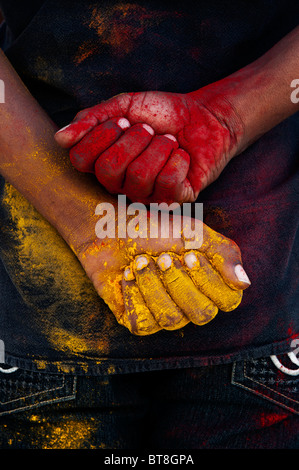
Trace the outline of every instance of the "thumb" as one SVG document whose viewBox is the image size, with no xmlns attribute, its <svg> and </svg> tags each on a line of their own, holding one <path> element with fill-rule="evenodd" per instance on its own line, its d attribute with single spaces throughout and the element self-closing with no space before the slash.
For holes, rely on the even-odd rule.
<svg viewBox="0 0 299 470">
<path fill-rule="evenodd" d="M 71 123 L 56 132 L 55 137 L 56 142 L 63 148 L 70 148 L 78 142 L 89 132 L 98 125 L 110 119 L 123 117 L 127 114 L 131 100 L 132 93 L 124 93 L 111 98 L 93 107 L 87 108 L 79 112 Z"/>
<path fill-rule="evenodd" d="M 244 269 L 242 261 L 241 252 L 237 244 L 232 240 L 213 230 L 203 223 L 203 244 L 198 250 L 204 253 L 211 263 L 221 275 L 223 279 L 232 289 L 243 290 L 249 287 L 251 283 Z"/>
</svg>

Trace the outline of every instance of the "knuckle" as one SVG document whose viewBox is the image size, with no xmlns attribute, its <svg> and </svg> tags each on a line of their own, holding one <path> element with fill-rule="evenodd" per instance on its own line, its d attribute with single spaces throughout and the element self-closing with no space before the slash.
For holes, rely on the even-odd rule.
<svg viewBox="0 0 299 470">
<path fill-rule="evenodd" d="M 231 253 L 235 255 L 237 258 L 241 258 L 241 251 L 239 247 L 236 242 L 232 241 L 234 240 L 229 240 L 229 247 L 231 251 Z"/>
<path fill-rule="evenodd" d="M 144 183 L 144 173 L 141 171 L 140 170 L 139 165 L 132 164 L 127 167 L 126 175 L 131 184 L 137 185 L 138 187 L 143 185 Z"/>
<path fill-rule="evenodd" d="M 241 251 L 239 247 L 236 242 L 229 238 L 219 233 L 217 233 L 219 250 L 220 249 L 225 251 L 224 252 L 234 257 L 239 258 L 241 257 Z"/>
<path fill-rule="evenodd" d="M 108 169 L 106 164 L 100 158 L 96 161 L 95 166 L 95 173 L 98 179 L 107 175 L 107 169 Z"/>
<path fill-rule="evenodd" d="M 99 165 L 96 161 L 95 170 L 95 175 L 98 180 L 108 191 L 113 192 L 119 189 L 117 186 L 118 176 L 117 174 L 111 173 L 111 169 L 107 163 L 100 162 L 100 164 Z"/>
<path fill-rule="evenodd" d="M 193 321 L 199 325 L 203 325 L 211 321 L 216 316 L 218 312 L 218 308 L 214 303 L 210 302 L 205 305 L 201 307 L 200 312 L 199 312 L 197 321 Z"/>
<path fill-rule="evenodd" d="M 173 152 L 176 156 L 177 156 L 183 159 L 188 161 L 190 160 L 190 156 L 188 152 L 182 148 L 181 147 L 177 149 Z"/>
<path fill-rule="evenodd" d="M 157 185 L 161 187 L 162 188 L 167 189 L 171 188 L 177 183 L 176 179 L 176 173 L 172 171 L 167 172 L 165 171 L 158 176 L 156 181 Z"/>
<path fill-rule="evenodd" d="M 70 160 L 72 165 L 77 169 L 81 169 L 83 165 L 82 166 L 83 161 L 81 156 L 76 153 L 76 151 L 71 151 L 70 154 Z"/>
<path fill-rule="evenodd" d="M 109 152 L 105 152 L 100 156 L 98 157 L 95 163 L 95 170 L 97 174 L 107 177 L 110 180 L 116 178 L 119 172 L 119 169 L 115 168 L 113 164 L 113 157 Z"/>
<path fill-rule="evenodd" d="M 86 108 L 86 109 L 79 111 L 75 116 L 74 121 L 77 121 L 83 119 L 92 114 L 91 108 Z"/>
<path fill-rule="evenodd" d="M 132 329 L 131 331 L 134 335 L 141 336 L 145 336 L 150 335 L 160 330 L 162 328 L 158 325 L 153 325 L 152 321 L 150 319 L 146 320 L 143 321 L 145 322 L 140 322 L 135 325 Z"/>
<path fill-rule="evenodd" d="M 76 168 L 79 171 L 83 171 L 87 170 L 89 166 L 87 161 L 86 160 L 85 156 L 80 153 L 77 152 L 76 149 L 72 149 L 69 154 L 70 159 L 71 163 L 75 169 Z"/>
<path fill-rule="evenodd" d="M 225 312 L 229 312 L 235 310 L 239 305 L 242 299 L 243 294 L 242 291 L 235 291 L 231 290 L 231 291 L 227 296 L 222 299 L 222 303 L 219 306 L 220 309 Z"/>
</svg>

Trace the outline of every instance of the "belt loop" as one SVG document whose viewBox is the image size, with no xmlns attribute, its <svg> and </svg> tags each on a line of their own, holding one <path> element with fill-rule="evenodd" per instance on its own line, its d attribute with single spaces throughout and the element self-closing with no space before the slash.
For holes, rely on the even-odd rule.
<svg viewBox="0 0 299 470">
<path fill-rule="evenodd" d="M 12 373 L 18 370 L 18 367 L 14 367 L 7 369 L 3 369 L 1 366 L 0 368 L 0 372 L 8 374 Z"/>
<path fill-rule="evenodd" d="M 295 376 L 299 375 L 299 368 L 293 370 L 286 367 L 280 362 L 276 355 L 271 355 L 270 357 L 275 366 L 284 373 L 288 375 Z M 297 357 L 291 352 L 292 353 L 288 353 L 288 355 L 292 362 L 298 364 L 297 361 Z M 296 359 L 296 362 L 294 359 L 292 355 L 294 355 Z"/>
<path fill-rule="evenodd" d="M 5 345 L 3 340 L 0 340 L 0 364 L 5 364 Z M 9 374 L 14 372 L 19 369 L 17 368 L 19 367 L 14 367 L 6 369 L 3 369 L 1 366 L 0 368 L 0 372 Z"/>
</svg>

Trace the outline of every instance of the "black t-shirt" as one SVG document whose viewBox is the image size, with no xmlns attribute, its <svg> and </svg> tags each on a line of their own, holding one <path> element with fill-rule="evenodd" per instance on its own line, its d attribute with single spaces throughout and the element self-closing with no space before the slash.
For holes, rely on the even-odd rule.
<svg viewBox="0 0 299 470">
<path fill-rule="evenodd" d="M 254 357 L 288 351 L 292 340 L 298 335 L 299 276 L 298 257 L 299 118 L 297 113 L 270 131 L 239 156 L 230 162 L 217 180 L 199 195 L 198 201 L 204 202 L 204 222 L 240 245 L 244 266 L 253 285 L 244 292 L 242 303 L 234 312 L 226 313 L 220 312 L 213 321 L 201 327 L 190 324 L 177 332 L 162 331 L 147 337 L 136 337 L 119 325 L 105 303 L 99 298 L 74 255 L 55 231 L 19 193 L 2 179 L 0 187 L 0 257 L 0 339 L 4 341 L 7 363 L 21 367 L 35 367 L 41 370 L 87 373 L 127 372 L 223 363 L 243 358 Z M 192 91 L 226 76 L 258 58 L 297 25 L 299 17 L 299 3 L 295 1 L 179 1 L 68 1 L 54 0 L 25 2 L 10 0 L 0 2 L 6 21 L 0 36 L 6 54 L 34 96 L 59 126 L 67 125 L 79 109 L 92 106 L 121 92 L 148 90 L 159 90 L 184 93 Z"/>
</svg>

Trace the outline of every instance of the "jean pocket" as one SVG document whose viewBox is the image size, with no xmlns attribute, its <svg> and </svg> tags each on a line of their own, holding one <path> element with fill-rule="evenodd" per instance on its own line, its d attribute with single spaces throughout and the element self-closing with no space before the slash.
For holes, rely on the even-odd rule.
<svg viewBox="0 0 299 470">
<path fill-rule="evenodd" d="M 14 373 L 7 374 L 0 372 L 0 416 L 6 415 L 11 413 L 23 411 L 40 406 L 68 400 L 74 399 L 76 394 L 76 378 L 72 376 L 67 376 L 60 374 L 48 374 L 18 369 Z"/>
<path fill-rule="evenodd" d="M 294 413 L 299 414 L 299 376 L 289 375 L 278 368 L 270 357 L 240 361 L 235 363 L 233 367 L 232 384 L 252 392 L 259 396 L 264 398 Z"/>
</svg>

